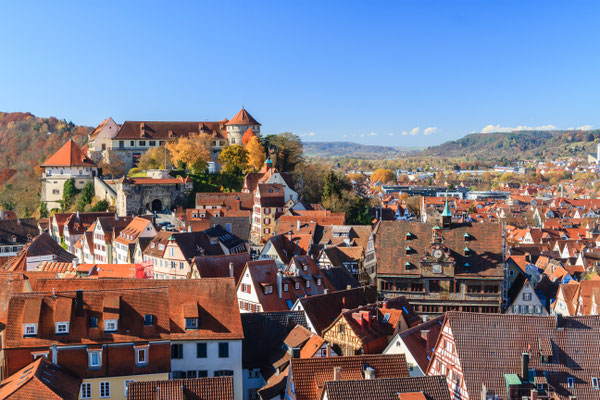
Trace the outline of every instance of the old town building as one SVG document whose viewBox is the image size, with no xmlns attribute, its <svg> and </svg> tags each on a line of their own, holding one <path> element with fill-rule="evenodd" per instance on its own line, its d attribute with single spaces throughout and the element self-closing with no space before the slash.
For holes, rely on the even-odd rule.
<svg viewBox="0 0 600 400">
<path fill-rule="evenodd" d="M 495 313 L 502 312 L 504 269 L 502 225 L 498 223 L 452 223 L 450 215 L 442 217 L 441 226 L 431 223 L 396 221 L 382 221 L 377 232 L 377 255 L 378 261 L 377 276 L 379 291 L 386 297 L 405 296 L 421 315 L 435 315 L 452 310 Z"/>
</svg>

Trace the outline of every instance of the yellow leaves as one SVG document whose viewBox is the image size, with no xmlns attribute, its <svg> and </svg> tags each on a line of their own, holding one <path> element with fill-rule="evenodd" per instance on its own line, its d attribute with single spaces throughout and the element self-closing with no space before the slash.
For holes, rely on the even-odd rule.
<svg viewBox="0 0 600 400">
<path fill-rule="evenodd" d="M 175 141 L 169 142 L 165 145 L 171 154 L 171 159 L 174 165 L 182 163 L 186 164 L 191 169 L 198 172 L 206 168 L 207 162 L 212 160 L 210 149 L 210 145 L 212 141 L 211 137 L 206 134 L 198 134 L 187 137 L 182 137 Z"/>
<path fill-rule="evenodd" d="M 393 171 L 389 169 L 376 169 L 372 174 L 370 178 L 371 183 L 372 182 L 377 182 L 386 183 L 393 182 L 397 179 Z"/>
<path fill-rule="evenodd" d="M 264 163 L 266 159 L 264 148 L 261 144 L 257 136 L 252 136 L 249 140 L 246 146 L 246 150 L 248 151 L 248 165 L 252 167 L 256 170 L 260 169 Z"/>
</svg>

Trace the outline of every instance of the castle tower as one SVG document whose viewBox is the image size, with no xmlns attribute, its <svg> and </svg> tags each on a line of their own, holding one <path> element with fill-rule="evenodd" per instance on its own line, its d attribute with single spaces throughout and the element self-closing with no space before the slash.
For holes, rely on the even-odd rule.
<svg viewBox="0 0 600 400">
<path fill-rule="evenodd" d="M 247 131 L 250 127 L 256 136 L 260 136 L 260 130 L 261 124 L 257 121 L 243 108 L 232 118 L 232 120 L 226 123 L 226 128 L 228 140 L 230 145 L 233 145 L 237 144 L 242 145 L 242 139 L 246 129 Z"/>
<path fill-rule="evenodd" d="M 442 221 L 442 225 L 443 229 L 449 229 L 451 226 L 452 214 L 449 207 L 448 201 L 448 197 L 446 195 L 446 201 L 445 206 L 441 215 Z"/>
<path fill-rule="evenodd" d="M 74 179 L 76 189 L 82 189 L 87 182 L 94 179 L 97 173 L 97 166 L 74 141 L 70 139 L 40 166 L 43 170 L 41 200 L 46 203 L 48 210 L 61 207 L 60 201 L 63 199 L 63 188 L 66 181 L 70 179 Z"/>
</svg>

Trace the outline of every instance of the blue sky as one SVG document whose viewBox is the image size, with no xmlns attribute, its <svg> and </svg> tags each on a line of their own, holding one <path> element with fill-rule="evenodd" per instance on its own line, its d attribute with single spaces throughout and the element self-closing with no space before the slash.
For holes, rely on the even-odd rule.
<svg viewBox="0 0 600 400">
<path fill-rule="evenodd" d="M 0 76 L 0 111 L 28 111 L 40 116 L 54 116 L 94 126 L 110 115 L 118 122 L 126 120 L 216 120 L 232 117 L 243 104 L 263 125 L 263 133 L 295 132 L 305 140 L 324 141 L 347 140 L 363 143 L 402 146 L 426 146 L 461 137 L 473 131 L 506 130 L 520 126 L 537 127 L 551 125 L 559 128 L 600 127 L 597 98 L 600 91 L 600 2 L 508 1 L 254 1 L 169 2 L 147 1 L 5 2 L 2 6 Z"/>
</svg>

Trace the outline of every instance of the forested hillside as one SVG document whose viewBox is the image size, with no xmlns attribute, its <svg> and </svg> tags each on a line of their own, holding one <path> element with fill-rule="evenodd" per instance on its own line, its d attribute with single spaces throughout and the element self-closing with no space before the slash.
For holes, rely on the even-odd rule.
<svg viewBox="0 0 600 400">
<path fill-rule="evenodd" d="M 503 133 L 477 133 L 468 135 L 458 140 L 444 143 L 440 145 L 428 148 L 418 155 L 423 156 L 464 157 L 478 159 L 530 159 L 546 157 L 550 158 L 576 156 L 586 157 L 586 153 L 595 151 L 596 142 L 600 137 L 600 129 L 591 131 L 523 131 Z"/>
<path fill-rule="evenodd" d="M 357 159 L 382 160 L 385 159 L 395 159 L 416 152 L 416 149 L 388 146 L 370 145 L 366 145 L 350 142 L 303 142 L 304 150 L 304 154 L 309 157 L 349 157 Z"/>
<path fill-rule="evenodd" d="M 0 207 L 7 209 L 15 209 L 20 216 L 28 216 L 33 214 L 39 206 L 39 195 L 41 171 L 38 167 L 46 158 L 60 147 L 71 137 L 80 144 L 84 143 L 91 128 L 83 126 L 78 126 L 72 123 L 52 117 L 46 118 L 37 117 L 29 113 L 8 113 L 0 112 Z"/>
</svg>

